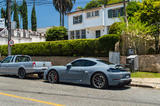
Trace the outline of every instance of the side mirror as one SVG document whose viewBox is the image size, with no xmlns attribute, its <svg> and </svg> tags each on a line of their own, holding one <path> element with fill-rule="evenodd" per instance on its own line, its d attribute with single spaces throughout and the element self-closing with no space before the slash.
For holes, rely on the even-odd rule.
<svg viewBox="0 0 160 106">
<path fill-rule="evenodd" d="M 66 66 L 68 71 L 70 69 L 72 65 L 70 64 L 67 64 Z"/>
</svg>

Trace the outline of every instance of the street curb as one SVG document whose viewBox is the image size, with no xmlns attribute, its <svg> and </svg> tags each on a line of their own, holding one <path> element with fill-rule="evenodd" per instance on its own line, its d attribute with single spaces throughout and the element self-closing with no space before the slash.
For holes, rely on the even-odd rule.
<svg viewBox="0 0 160 106">
<path fill-rule="evenodd" d="M 147 85 L 143 85 L 135 84 L 130 84 L 130 86 L 140 87 L 147 88 L 155 88 L 155 87 Z"/>
</svg>

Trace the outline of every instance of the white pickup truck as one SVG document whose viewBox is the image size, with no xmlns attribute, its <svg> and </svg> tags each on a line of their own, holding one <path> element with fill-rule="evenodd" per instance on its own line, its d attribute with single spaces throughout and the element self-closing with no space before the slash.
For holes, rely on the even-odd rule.
<svg viewBox="0 0 160 106">
<path fill-rule="evenodd" d="M 24 55 L 12 55 L 7 57 L 4 60 L 0 61 L 0 74 L 3 75 L 17 75 L 20 79 L 24 79 L 25 78 L 27 74 L 38 74 L 39 78 L 43 78 L 43 74 L 45 70 L 46 70 L 53 65 L 52 64 L 51 62 L 32 61 L 32 60 L 30 56 Z"/>
</svg>

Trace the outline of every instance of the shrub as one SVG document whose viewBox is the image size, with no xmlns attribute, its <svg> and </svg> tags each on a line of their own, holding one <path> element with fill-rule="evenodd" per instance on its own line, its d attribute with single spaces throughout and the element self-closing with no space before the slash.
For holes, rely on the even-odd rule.
<svg viewBox="0 0 160 106">
<path fill-rule="evenodd" d="M 15 44 L 12 48 L 12 54 L 14 55 L 19 54 L 35 56 L 108 56 L 109 49 L 110 50 L 114 50 L 114 46 L 116 42 L 117 42 L 119 38 L 118 35 L 113 35 L 109 34 L 111 35 L 106 35 L 102 37 L 99 38 L 101 39 L 85 39 L 71 40 L 53 41 L 44 42 L 36 43 L 31 43 Z M 0 47 L 0 53 L 3 55 L 7 55 L 7 46 L 5 45 L 1 46 Z"/>
<path fill-rule="evenodd" d="M 122 30 L 122 26 L 121 28 L 122 23 L 120 22 L 116 22 L 110 26 L 109 30 L 109 34 L 121 34 Z"/>
<path fill-rule="evenodd" d="M 67 38 L 67 29 L 65 27 L 61 26 L 57 27 L 55 26 L 47 30 L 46 35 L 46 40 L 49 41 L 62 40 L 66 40 Z"/>
<path fill-rule="evenodd" d="M 109 35 L 104 35 L 101 37 L 99 39 L 100 46 L 101 50 L 105 51 L 105 53 L 108 53 L 110 51 L 114 51 L 115 46 L 116 42 L 118 42 L 120 38 L 120 36 L 116 34 L 107 34 Z"/>
</svg>

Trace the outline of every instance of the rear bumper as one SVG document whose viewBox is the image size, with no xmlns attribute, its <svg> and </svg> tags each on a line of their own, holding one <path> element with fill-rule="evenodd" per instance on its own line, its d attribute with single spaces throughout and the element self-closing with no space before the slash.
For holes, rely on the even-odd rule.
<svg viewBox="0 0 160 106">
<path fill-rule="evenodd" d="M 129 85 L 131 83 L 132 79 L 121 79 L 118 85 L 119 86 Z"/>
<path fill-rule="evenodd" d="M 42 67 L 44 68 L 35 68 L 26 70 L 26 73 L 29 74 L 33 74 L 44 73 L 44 71 L 48 69 L 47 67 Z"/>
<path fill-rule="evenodd" d="M 129 85 L 132 81 L 132 79 L 130 78 L 128 79 L 122 79 L 116 80 L 112 80 L 112 82 L 110 82 L 110 86 L 120 86 Z"/>
</svg>

